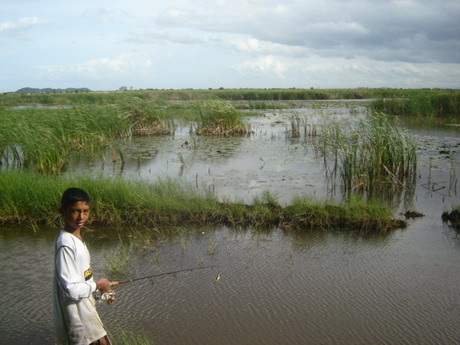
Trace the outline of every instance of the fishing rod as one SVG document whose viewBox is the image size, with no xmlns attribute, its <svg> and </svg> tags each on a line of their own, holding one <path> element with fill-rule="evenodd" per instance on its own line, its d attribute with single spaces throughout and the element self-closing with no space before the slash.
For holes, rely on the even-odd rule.
<svg viewBox="0 0 460 345">
<path fill-rule="evenodd" d="M 167 272 L 136 278 L 120 281 L 112 281 L 111 283 L 111 287 L 117 286 L 123 284 L 132 282 L 136 281 L 149 279 L 162 276 L 177 274 L 178 273 L 190 271 L 204 269 L 214 267 L 216 266 L 206 266 L 204 267 L 197 267 L 169 272 Z M 103 303 L 110 304 L 115 300 L 115 293 L 112 291 L 108 292 L 104 292 L 99 298 L 98 296 L 99 302 L 99 303 Z"/>
<path fill-rule="evenodd" d="M 120 281 L 112 281 L 111 284 L 112 287 L 115 286 L 136 281 L 142 280 L 159 277 L 162 276 L 170 275 L 183 272 L 187 272 L 190 271 L 211 268 L 215 266 L 206 266 L 204 267 L 198 267 L 186 269 L 179 270 L 170 272 L 166 272 L 158 274 L 141 277 L 137 278 Z"/>
</svg>

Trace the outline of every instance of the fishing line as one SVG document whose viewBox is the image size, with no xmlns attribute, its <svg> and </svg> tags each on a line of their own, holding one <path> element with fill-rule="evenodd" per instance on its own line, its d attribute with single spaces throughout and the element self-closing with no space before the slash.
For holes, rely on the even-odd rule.
<svg viewBox="0 0 460 345">
<path fill-rule="evenodd" d="M 111 286 L 117 286 L 123 284 L 141 280 L 143 280 L 157 277 L 169 275 L 196 270 L 211 268 L 216 267 L 214 266 L 206 266 L 204 267 L 198 267 L 180 270 L 152 275 L 136 278 L 120 281 L 115 281 L 111 282 Z"/>
</svg>

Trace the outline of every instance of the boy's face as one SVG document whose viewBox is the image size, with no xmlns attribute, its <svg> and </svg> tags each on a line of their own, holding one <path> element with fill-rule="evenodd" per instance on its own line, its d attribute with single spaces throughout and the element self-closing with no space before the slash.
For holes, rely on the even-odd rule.
<svg viewBox="0 0 460 345">
<path fill-rule="evenodd" d="M 90 207 L 88 203 L 83 201 L 78 201 L 65 209 L 61 209 L 61 213 L 65 224 L 65 229 L 72 232 L 79 229 L 84 226 L 88 219 L 89 215 L 89 211 Z"/>
</svg>

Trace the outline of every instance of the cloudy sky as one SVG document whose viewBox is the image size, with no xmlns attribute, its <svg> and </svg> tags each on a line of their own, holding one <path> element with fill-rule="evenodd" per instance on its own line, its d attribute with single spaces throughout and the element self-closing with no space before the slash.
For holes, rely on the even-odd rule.
<svg viewBox="0 0 460 345">
<path fill-rule="evenodd" d="M 460 88 L 460 0 L 394 0 L 163 0 L 109 0 L 0 0 L 0 92 L 13 91 L 26 86 L 44 88 L 88 87 L 93 90 L 114 90 L 124 85 L 135 89 L 156 88 L 271 88 L 275 87 L 320 88 L 389 87 L 414 88 L 427 87 Z"/>
</svg>

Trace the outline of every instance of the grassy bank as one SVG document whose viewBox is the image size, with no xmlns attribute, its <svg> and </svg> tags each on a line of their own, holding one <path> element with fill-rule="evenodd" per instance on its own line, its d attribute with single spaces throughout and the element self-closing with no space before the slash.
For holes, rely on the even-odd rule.
<svg viewBox="0 0 460 345">
<path fill-rule="evenodd" d="M 219 201 L 213 194 L 199 192 L 189 185 L 177 181 L 165 180 L 150 183 L 142 181 L 101 178 L 94 178 L 86 176 L 69 177 L 65 178 L 17 172 L 1 172 L 0 177 L 0 224 L 19 223 L 32 224 L 45 223 L 58 225 L 59 221 L 58 209 L 60 196 L 65 189 L 72 186 L 78 186 L 88 191 L 92 198 L 92 223 L 124 227 L 144 225 L 148 226 L 179 225 L 209 225 L 226 224 L 232 226 L 270 227 L 275 226 L 291 230 L 346 230 L 383 233 L 404 226 L 403 222 L 394 220 L 390 208 L 381 204 L 355 199 L 339 204 L 328 202 L 321 202 L 308 199 L 297 199 L 289 206 L 281 207 L 271 195 L 266 194 L 255 200 L 251 206 L 236 202 Z"/>
</svg>

